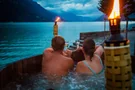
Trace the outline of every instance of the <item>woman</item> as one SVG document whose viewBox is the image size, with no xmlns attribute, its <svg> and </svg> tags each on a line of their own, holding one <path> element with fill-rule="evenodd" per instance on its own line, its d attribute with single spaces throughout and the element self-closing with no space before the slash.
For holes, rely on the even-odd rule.
<svg viewBox="0 0 135 90">
<path fill-rule="evenodd" d="M 101 71 L 102 73 L 103 67 L 103 66 L 101 58 L 100 58 L 104 51 L 103 47 L 101 46 L 95 46 L 95 42 L 91 39 L 89 38 L 85 40 L 84 39 L 82 50 L 84 54 L 85 60 L 81 61 L 77 63 L 76 70 L 74 70 L 78 73 L 82 74 L 95 75 L 100 73 Z"/>
</svg>

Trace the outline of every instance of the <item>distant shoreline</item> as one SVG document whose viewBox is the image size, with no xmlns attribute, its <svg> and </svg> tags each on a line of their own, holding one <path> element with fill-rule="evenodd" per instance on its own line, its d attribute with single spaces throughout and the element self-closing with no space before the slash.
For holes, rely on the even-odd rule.
<svg viewBox="0 0 135 90">
<path fill-rule="evenodd" d="M 38 23 L 42 22 L 40 23 L 47 22 L 56 22 L 54 21 L 3 21 L 5 22 L 1 21 L 3 22 L 0 21 L 0 23 L 33 23 L 40 22 Z M 60 21 L 63 22 L 103 22 L 105 21 L 96 21 L 92 20 L 94 21 Z M 125 21 L 121 20 L 123 21 L 120 22 L 127 22 Z M 128 21 L 131 22 L 135 22 L 135 21 Z M 110 22 L 108 20 L 106 22 Z"/>
</svg>

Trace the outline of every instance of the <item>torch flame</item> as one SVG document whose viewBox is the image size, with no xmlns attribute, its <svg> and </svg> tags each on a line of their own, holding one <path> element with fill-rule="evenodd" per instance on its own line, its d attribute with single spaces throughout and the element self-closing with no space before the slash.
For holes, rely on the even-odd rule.
<svg viewBox="0 0 135 90">
<path fill-rule="evenodd" d="M 56 22 L 58 22 L 60 19 L 60 17 L 57 17 L 55 21 Z"/>
<path fill-rule="evenodd" d="M 119 0 L 114 0 L 113 10 L 112 11 L 109 17 L 109 19 L 120 18 L 120 7 L 119 3 L 120 5 Z"/>
</svg>

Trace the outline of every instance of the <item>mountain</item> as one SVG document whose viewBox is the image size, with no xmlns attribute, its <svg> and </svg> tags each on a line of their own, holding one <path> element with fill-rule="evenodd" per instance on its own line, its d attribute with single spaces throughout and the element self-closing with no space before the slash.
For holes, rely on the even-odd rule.
<svg viewBox="0 0 135 90">
<path fill-rule="evenodd" d="M 100 17 L 95 20 L 96 21 L 104 21 L 104 18 L 108 18 L 103 15 L 100 16 Z"/>
<path fill-rule="evenodd" d="M 133 13 L 127 17 L 130 19 L 128 20 L 135 21 L 135 13 Z"/>
<path fill-rule="evenodd" d="M 104 17 L 107 21 L 108 19 L 108 17 L 103 15 L 100 16 L 100 17 L 95 20 L 96 21 L 104 21 Z M 121 20 L 124 21 L 126 20 L 124 16 L 122 14 L 121 16 Z"/>
<path fill-rule="evenodd" d="M 32 0 L 0 0 L 0 22 L 53 22 L 55 20 L 56 16 L 60 16 L 62 20 L 63 21 L 67 21 L 71 22 L 76 21 L 91 21 L 95 20 L 93 18 L 78 16 L 70 12 L 66 12 L 62 11 L 61 13 L 57 13 L 52 11 L 49 11 L 45 9 L 41 6 Z"/>
<path fill-rule="evenodd" d="M 36 22 L 40 21 L 40 22 L 44 21 L 45 22 L 54 21 L 54 20 L 57 15 L 58 14 L 56 14 L 45 9 L 35 2 L 31 0 L 0 0 L 0 22 Z"/>
<path fill-rule="evenodd" d="M 58 13 L 59 16 L 65 20 L 63 21 L 72 21 L 70 22 L 75 21 L 92 21 L 94 19 L 87 17 L 78 16 L 70 12 L 63 12 L 65 11 Z"/>
</svg>

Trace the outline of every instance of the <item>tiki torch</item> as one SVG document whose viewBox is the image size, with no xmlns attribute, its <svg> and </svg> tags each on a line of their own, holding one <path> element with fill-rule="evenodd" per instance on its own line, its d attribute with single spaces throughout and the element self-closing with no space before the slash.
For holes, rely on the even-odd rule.
<svg viewBox="0 0 135 90">
<path fill-rule="evenodd" d="M 58 35 L 58 27 L 57 23 L 60 19 L 60 17 L 57 17 L 55 21 L 54 26 L 53 34 L 54 36 Z"/>
<path fill-rule="evenodd" d="M 124 90 L 126 89 L 131 90 L 132 73 L 131 68 L 131 62 L 130 51 L 129 40 L 125 39 L 120 33 L 121 33 L 120 30 L 120 4 L 119 0 L 113 0 L 114 2 L 113 8 L 111 13 L 108 19 L 109 19 L 109 23 L 111 35 L 109 38 L 110 39 L 105 40 L 104 48 L 105 50 L 105 63 L 106 69 L 105 68 L 106 85 L 106 89 L 109 90 Z"/>
<path fill-rule="evenodd" d="M 114 0 L 114 3 L 112 11 L 108 19 L 109 19 L 109 24 L 110 28 L 111 36 L 109 39 L 109 43 L 111 40 L 112 42 L 115 41 L 113 42 L 118 41 L 123 41 L 124 39 L 124 38 L 120 33 L 120 5 L 119 0 Z"/>
</svg>

